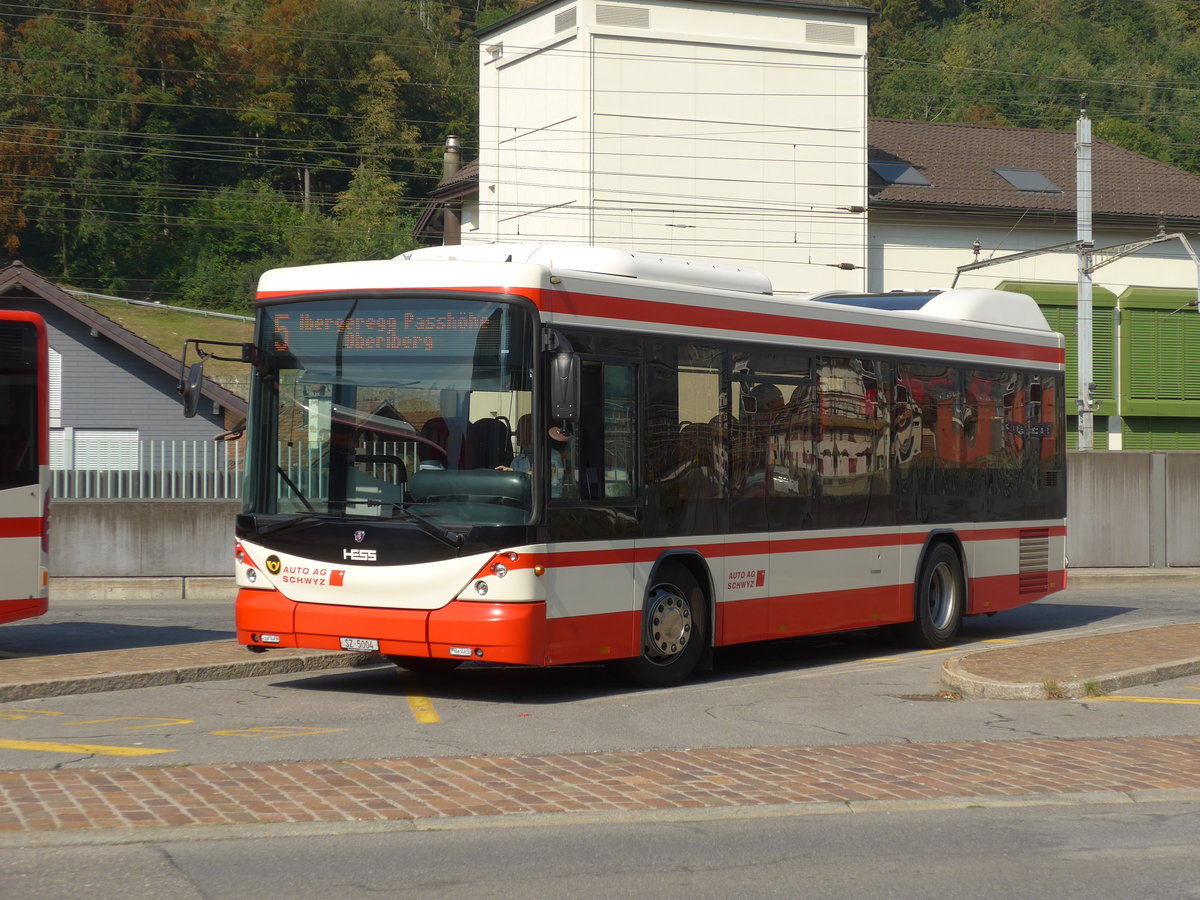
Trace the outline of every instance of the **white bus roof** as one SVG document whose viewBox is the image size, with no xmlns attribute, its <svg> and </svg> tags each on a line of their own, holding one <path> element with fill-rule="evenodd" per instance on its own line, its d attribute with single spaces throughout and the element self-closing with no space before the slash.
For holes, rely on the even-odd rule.
<svg viewBox="0 0 1200 900">
<path fill-rule="evenodd" d="M 527 263 L 557 270 L 632 278 L 659 282 L 770 295 L 773 288 L 768 277 L 758 269 L 656 254 L 590 246 L 531 244 L 481 244 L 424 248 L 399 255 L 398 259 L 415 261 L 436 260 Z"/>
</svg>

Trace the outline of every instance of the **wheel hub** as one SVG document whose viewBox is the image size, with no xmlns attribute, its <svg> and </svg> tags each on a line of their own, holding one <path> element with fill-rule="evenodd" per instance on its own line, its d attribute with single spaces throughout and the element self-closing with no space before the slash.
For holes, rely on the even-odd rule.
<svg viewBox="0 0 1200 900">
<path fill-rule="evenodd" d="M 957 605 L 957 585 L 951 568 L 943 563 L 935 567 L 928 582 L 927 594 L 930 618 L 935 627 L 939 629 L 945 628 L 951 619 Z"/>
<path fill-rule="evenodd" d="M 692 632 L 692 613 L 687 602 L 668 586 L 659 586 L 654 589 L 649 607 L 646 629 L 647 656 L 658 662 L 673 660 L 685 650 Z"/>
</svg>

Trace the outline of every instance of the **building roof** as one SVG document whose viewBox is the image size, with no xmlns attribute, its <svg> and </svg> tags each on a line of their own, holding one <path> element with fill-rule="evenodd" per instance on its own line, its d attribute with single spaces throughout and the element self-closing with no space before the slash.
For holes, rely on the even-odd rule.
<svg viewBox="0 0 1200 900">
<path fill-rule="evenodd" d="M 794 11 L 808 10 L 812 11 L 852 13 L 872 18 L 878 14 L 866 6 L 842 0 L 687 0 L 687 2 L 709 2 L 715 5 L 738 7 L 767 8 Z M 497 31 L 502 30 L 521 20 L 534 16 L 553 6 L 569 2 L 571 0 L 542 0 L 499 21 L 478 30 L 473 37 L 483 38 Z M 625 5 L 633 5 L 638 0 L 620 0 Z"/>
<path fill-rule="evenodd" d="M 479 163 L 475 160 L 462 165 L 458 172 L 443 180 L 431 191 L 414 228 L 414 236 L 419 242 L 427 244 L 436 244 L 441 242 L 443 222 L 444 205 L 476 194 L 478 190 Z"/>
<path fill-rule="evenodd" d="M 87 325 L 94 331 L 177 379 L 181 376 L 181 361 L 155 346 L 87 305 L 17 261 L 0 272 L 0 295 L 25 293 L 41 299 Z M 205 377 L 202 387 L 202 394 L 233 413 L 245 416 L 247 409 L 247 401 Z"/>
<path fill-rule="evenodd" d="M 939 207 L 949 210 L 1068 212 L 1076 211 L 1076 138 L 1073 132 L 963 124 L 951 124 L 871 118 L 868 124 L 868 150 L 870 207 Z M 1161 212 L 1168 221 L 1200 221 L 1200 177 L 1107 142 L 1093 139 L 1093 212 L 1095 216 L 1157 219 Z"/>
</svg>

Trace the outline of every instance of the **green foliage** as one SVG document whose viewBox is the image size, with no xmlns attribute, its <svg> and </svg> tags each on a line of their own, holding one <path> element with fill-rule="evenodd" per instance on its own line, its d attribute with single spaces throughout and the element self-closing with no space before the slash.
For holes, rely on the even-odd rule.
<svg viewBox="0 0 1200 900">
<path fill-rule="evenodd" d="M 477 50 L 469 35 L 482 4 L 477 0 L 59 0 L 54 3 L 0 9 L 0 191 L 0 238 L 9 253 L 46 275 L 93 291 L 116 292 L 149 284 L 154 298 L 225 308 L 244 307 L 252 296 L 254 280 L 265 267 L 396 253 L 409 248 L 419 199 L 437 182 L 445 135 L 474 136 Z M 522 0 L 491 0 L 487 10 L 506 15 Z"/>
<path fill-rule="evenodd" d="M 196 226 L 178 265 L 178 282 L 181 298 L 189 305 L 222 309 L 249 307 L 257 277 L 267 269 L 288 262 L 290 235 L 305 227 L 303 211 L 281 193 L 262 181 L 226 188 L 194 204 L 187 219 Z"/>
<path fill-rule="evenodd" d="M 1167 143 L 1163 138 L 1142 124 L 1114 118 L 1106 118 L 1095 122 L 1093 130 L 1094 137 L 1104 140 L 1151 158 L 1166 161 L 1169 155 Z"/>
</svg>

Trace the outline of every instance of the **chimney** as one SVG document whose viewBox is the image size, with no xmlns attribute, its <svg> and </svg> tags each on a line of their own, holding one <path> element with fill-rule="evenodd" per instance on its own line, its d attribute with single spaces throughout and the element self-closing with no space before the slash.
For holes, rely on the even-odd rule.
<svg viewBox="0 0 1200 900">
<path fill-rule="evenodd" d="M 461 244 L 461 201 L 450 200 L 443 205 L 443 245 L 449 246 Z M 446 140 L 443 158 L 443 169 L 442 180 L 443 184 L 458 174 L 461 166 L 461 144 L 457 135 L 449 135 Z"/>
<path fill-rule="evenodd" d="M 446 181 L 458 174 L 461 166 L 461 145 L 458 135 L 449 135 L 446 140 L 443 158 L 443 165 L 442 182 Z"/>
</svg>

